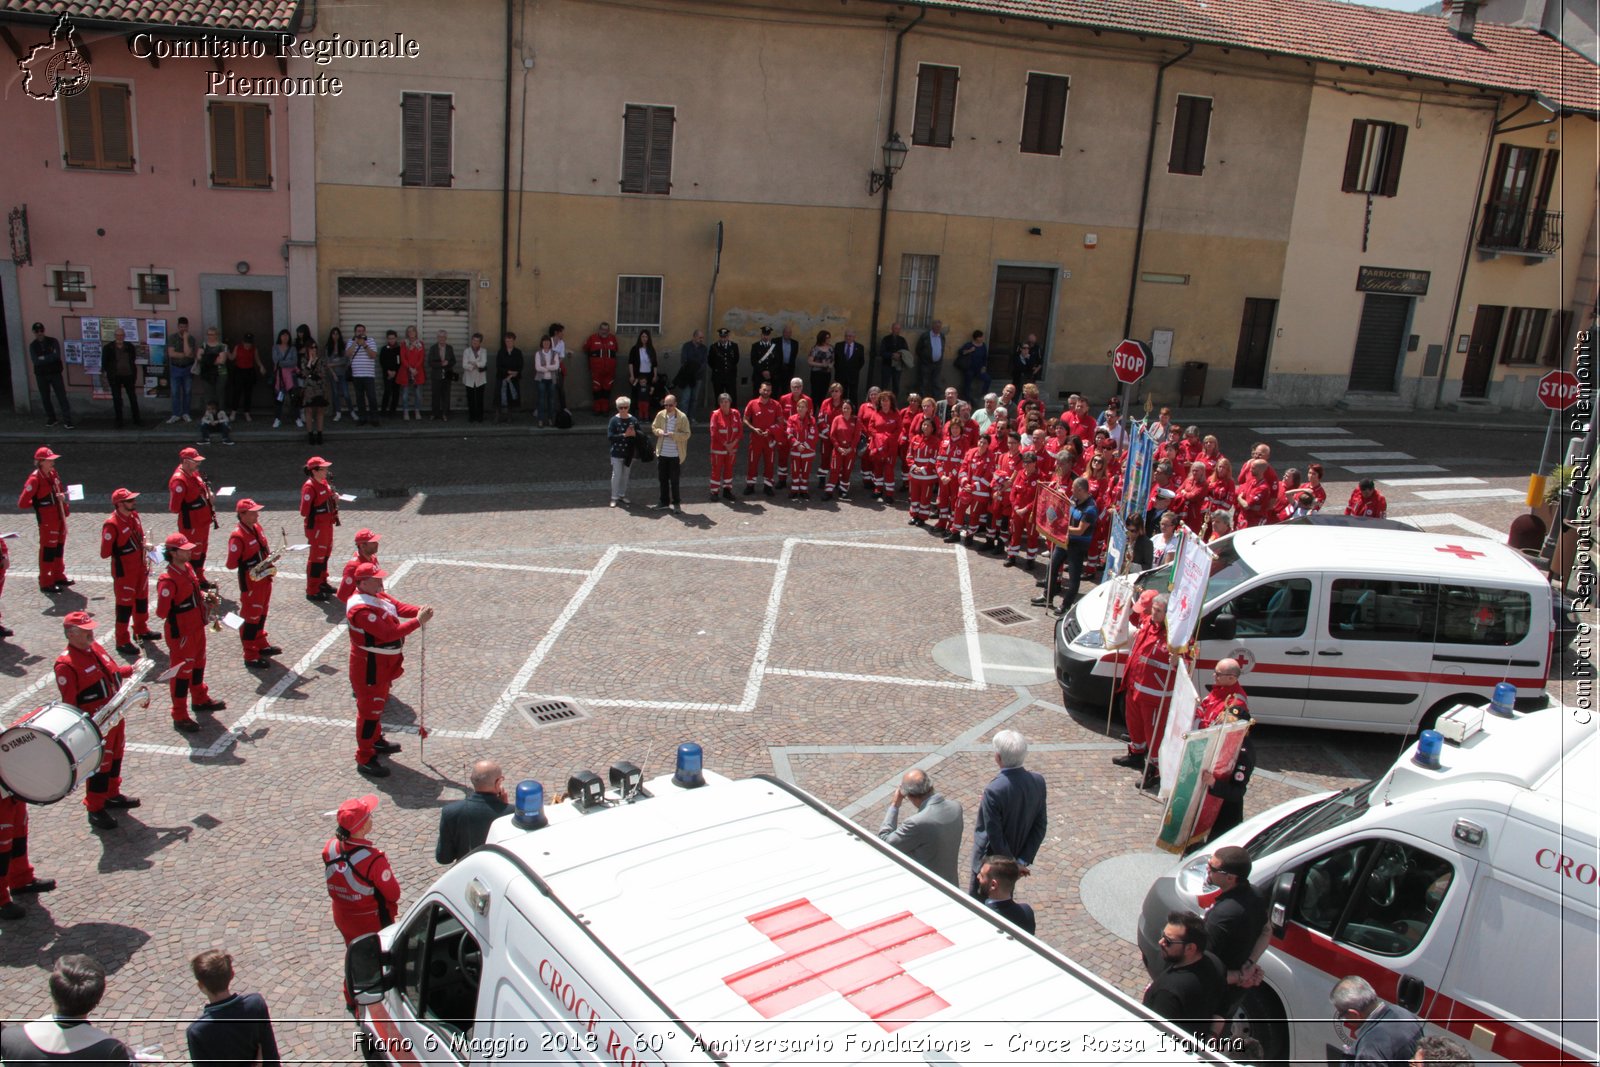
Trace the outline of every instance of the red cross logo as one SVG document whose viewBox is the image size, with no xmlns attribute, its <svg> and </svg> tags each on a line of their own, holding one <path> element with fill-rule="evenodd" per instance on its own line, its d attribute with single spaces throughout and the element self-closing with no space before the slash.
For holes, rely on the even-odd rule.
<svg viewBox="0 0 1600 1067">
<path fill-rule="evenodd" d="M 783 954 L 725 977 L 724 981 L 765 1018 L 772 1018 L 834 991 L 890 1032 L 948 1007 L 948 1002 L 903 970 L 901 964 L 951 946 L 951 941 L 907 911 L 849 931 L 804 898 L 749 916 L 746 920 L 778 945 Z"/>
<path fill-rule="evenodd" d="M 1470 550 L 1458 545 L 1448 545 L 1450 546 L 1436 547 L 1436 551 L 1452 553 L 1463 559 L 1467 559 L 1484 556 L 1485 553 L 1473 550 Z"/>
</svg>

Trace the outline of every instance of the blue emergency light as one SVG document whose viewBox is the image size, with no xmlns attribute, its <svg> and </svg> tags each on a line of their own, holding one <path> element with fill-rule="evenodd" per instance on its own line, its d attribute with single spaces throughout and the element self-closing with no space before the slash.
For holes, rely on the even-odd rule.
<svg viewBox="0 0 1600 1067">
<path fill-rule="evenodd" d="M 1443 741 L 1443 736 L 1438 730 L 1422 730 L 1419 737 L 1416 754 L 1413 758 L 1413 762 L 1426 769 L 1439 770 Z"/>
<path fill-rule="evenodd" d="M 697 743 L 689 742 L 678 745 L 676 760 L 676 767 L 673 779 L 674 784 L 683 788 L 697 788 L 705 784 L 702 772 L 703 764 L 703 748 Z"/>
<path fill-rule="evenodd" d="M 544 803 L 544 795 L 542 785 L 538 780 L 527 779 L 519 783 L 516 790 L 514 823 L 520 828 L 530 830 L 544 827 L 548 823 L 543 811 Z"/>
<path fill-rule="evenodd" d="M 1498 716 L 1509 718 L 1514 717 L 1514 709 L 1517 693 L 1515 685 L 1508 682 L 1501 682 L 1495 686 L 1489 708 L 1490 712 Z"/>
</svg>

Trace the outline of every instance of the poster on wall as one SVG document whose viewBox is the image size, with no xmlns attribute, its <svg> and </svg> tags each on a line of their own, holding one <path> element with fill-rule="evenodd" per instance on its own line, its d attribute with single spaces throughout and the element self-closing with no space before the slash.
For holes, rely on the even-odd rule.
<svg viewBox="0 0 1600 1067">
<path fill-rule="evenodd" d="M 150 369 L 152 373 L 164 373 L 166 362 L 166 346 L 162 344 L 151 343 L 147 346 L 148 357 L 145 363 Z"/>
<path fill-rule="evenodd" d="M 131 317 L 120 317 L 113 320 L 115 327 L 122 329 L 125 333 L 125 340 L 138 345 L 141 339 L 139 331 L 139 319 Z"/>
<path fill-rule="evenodd" d="M 80 319 L 80 335 L 83 341 L 99 343 L 100 339 L 100 322 L 98 318 L 85 317 Z"/>
<path fill-rule="evenodd" d="M 62 343 L 63 351 L 63 363 L 69 365 L 82 365 L 84 343 L 76 340 L 67 340 Z"/>
<path fill-rule="evenodd" d="M 165 319 L 153 319 L 145 319 L 145 340 L 151 345 L 165 345 L 167 338 L 167 323 Z"/>
</svg>

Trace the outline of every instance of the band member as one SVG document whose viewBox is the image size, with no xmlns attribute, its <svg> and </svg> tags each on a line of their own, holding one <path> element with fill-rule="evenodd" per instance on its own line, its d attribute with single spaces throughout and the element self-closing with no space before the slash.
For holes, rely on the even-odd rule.
<svg viewBox="0 0 1600 1067">
<path fill-rule="evenodd" d="M 238 525 L 229 537 L 227 567 L 237 573 L 240 591 L 237 612 L 245 620 L 239 631 L 245 665 L 251 668 L 262 668 L 270 666 L 265 656 L 281 653 L 281 649 L 271 644 L 266 625 L 272 591 L 272 574 L 268 573 L 256 579 L 252 572 L 266 561 L 271 552 L 267 536 L 259 521 L 262 506 L 247 497 L 236 504 Z"/>
<path fill-rule="evenodd" d="M 337 810 L 337 831 L 325 846 L 322 855 L 335 924 L 347 944 L 361 935 L 378 932 L 397 918 L 400 887 L 387 858 L 369 839 L 378 798 L 373 794 L 344 801 Z"/>
<path fill-rule="evenodd" d="M 350 643 L 349 674 L 357 705 L 357 771 L 369 777 L 387 777 L 391 770 L 379 760 L 380 754 L 400 752 L 401 747 L 382 736 L 381 714 L 387 702 L 393 682 L 403 674 L 403 649 L 405 637 L 427 623 L 433 616 L 433 608 L 405 604 L 384 591 L 382 579 L 388 574 L 373 563 L 363 563 L 355 569 L 356 594 L 350 598 L 346 614 Z"/>
<path fill-rule="evenodd" d="M 199 465 L 206 459 L 194 447 L 186 447 L 179 453 L 180 463 L 169 479 L 169 511 L 178 515 L 178 530 L 194 547 L 192 565 L 202 590 L 213 590 L 216 586 L 205 577 L 204 568 L 211 530 L 217 526 L 214 510 L 214 499 L 210 487 L 199 471 Z"/>
<path fill-rule="evenodd" d="M 364 528 L 355 534 L 355 555 L 345 564 L 341 581 L 336 594 L 341 603 L 348 605 L 349 598 L 356 592 L 355 581 L 355 569 L 362 563 L 378 564 L 378 551 L 380 536 L 369 529 Z"/>
<path fill-rule="evenodd" d="M 104 521 L 100 549 L 101 558 L 110 559 L 115 605 L 115 643 L 117 651 L 127 655 L 136 655 L 139 650 L 134 641 L 154 641 L 159 638 L 148 627 L 149 561 L 147 554 L 151 548 L 135 503 L 140 494 L 125 488 L 117 488 L 112 495 L 114 510 Z"/>
<path fill-rule="evenodd" d="M 5 577 L 9 569 L 10 559 L 9 548 L 5 539 L 0 539 L 0 593 L 3 593 Z M 0 624 L 0 640 L 13 636 L 14 631 Z"/>
<path fill-rule="evenodd" d="M 743 435 L 743 425 L 741 413 L 732 407 L 730 393 L 723 392 L 718 395 L 718 406 L 710 415 L 710 494 L 713 501 L 720 495 L 725 499 L 733 499 L 731 488 L 737 452 Z"/>
<path fill-rule="evenodd" d="M 58 592 L 75 583 L 66 577 L 64 565 L 64 546 L 66 538 L 66 520 L 71 511 L 62 480 L 55 468 L 55 461 L 61 457 L 47 446 L 41 446 L 34 453 L 35 468 L 26 481 L 18 501 L 18 508 L 33 509 L 39 529 L 39 588 L 45 592 Z"/>
<path fill-rule="evenodd" d="M 780 403 L 772 397 L 770 382 L 763 382 L 758 395 L 747 404 L 744 413 L 744 426 L 750 431 L 745 490 L 745 496 L 754 494 L 759 474 L 765 496 L 775 496 L 774 479 L 776 437 L 783 432 L 782 423 L 783 410 Z"/>
<path fill-rule="evenodd" d="M 52 891 L 56 886 L 56 880 L 37 877 L 28 856 L 28 805 L 19 797 L 0 787 L 0 920 L 16 920 L 25 917 L 26 911 L 12 899 L 12 895 L 31 895 Z"/>
<path fill-rule="evenodd" d="M 190 561 L 200 547 L 179 532 L 165 540 L 164 553 L 168 566 L 159 579 L 156 614 L 165 621 L 164 630 L 170 663 L 177 669 L 169 683 L 174 729 L 186 733 L 197 733 L 201 726 L 189 715 L 191 695 L 193 711 L 213 712 L 225 709 L 225 702 L 213 699 L 204 681 L 206 654 L 208 608 L 214 608 L 218 598 L 216 592 L 202 590 L 200 580 Z"/>
<path fill-rule="evenodd" d="M 336 489 L 326 480 L 331 462 L 319 456 L 313 456 L 304 467 L 307 479 L 302 488 L 300 507 L 306 536 L 310 545 L 306 584 L 306 599 L 322 603 L 337 591 L 327 581 L 328 565 L 333 545 L 333 527 L 340 524 Z"/>
<path fill-rule="evenodd" d="M 61 700 L 90 715 L 100 710 L 115 695 L 121 680 L 132 675 L 133 666 L 116 663 L 94 638 L 95 619 L 87 611 L 74 611 L 64 618 L 64 631 L 68 646 L 54 663 L 55 678 Z M 126 809 L 139 807 L 140 801 L 121 792 L 121 768 L 125 745 L 125 718 L 120 720 L 103 734 L 101 762 L 96 772 L 87 779 L 84 802 L 89 824 L 98 829 L 115 829 L 119 824 L 106 808 Z"/>
</svg>

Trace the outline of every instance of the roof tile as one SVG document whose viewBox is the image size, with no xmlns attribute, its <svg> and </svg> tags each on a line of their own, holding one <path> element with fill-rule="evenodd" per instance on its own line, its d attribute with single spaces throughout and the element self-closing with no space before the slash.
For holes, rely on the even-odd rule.
<svg viewBox="0 0 1600 1067">
<path fill-rule="evenodd" d="M 288 32 L 294 29 L 299 7 L 299 0 L 131 0 L 127 2 L 112 0 L 0 0 L 0 17 L 9 14 L 54 17 L 64 12 L 83 21 L 144 25 L 165 25 L 183 28 L 265 32 Z"/>
</svg>

